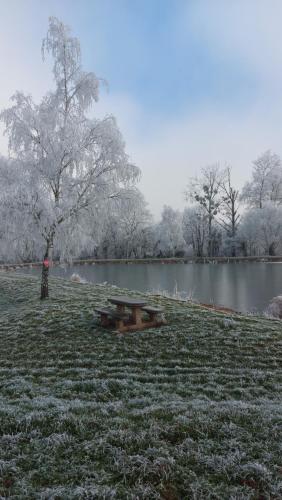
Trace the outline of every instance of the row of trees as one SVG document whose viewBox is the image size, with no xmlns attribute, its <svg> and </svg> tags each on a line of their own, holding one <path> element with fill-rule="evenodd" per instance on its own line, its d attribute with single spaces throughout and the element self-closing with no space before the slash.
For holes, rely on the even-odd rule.
<svg viewBox="0 0 282 500">
<path fill-rule="evenodd" d="M 192 207 L 185 210 L 183 223 L 185 228 L 186 242 L 191 243 L 195 254 L 199 256 L 207 255 L 212 256 L 221 254 L 235 256 L 239 254 L 248 255 L 275 255 L 276 251 L 281 251 L 282 235 L 282 220 L 281 216 L 282 198 L 282 168 L 281 161 L 278 155 L 268 150 L 253 162 L 252 179 L 244 185 L 241 193 L 233 186 L 231 168 L 220 169 L 216 164 L 202 169 L 200 177 L 191 180 L 186 195 L 188 200 L 192 202 Z"/>
<path fill-rule="evenodd" d="M 192 255 L 197 257 L 226 255 L 231 256 L 245 256 L 274 255 L 282 252 L 282 169 L 276 155 L 267 150 L 254 164 L 251 180 L 244 187 L 241 193 L 233 186 L 231 168 L 221 169 L 216 165 L 204 168 L 198 178 L 191 179 L 185 195 L 188 205 L 182 213 L 168 206 L 164 206 L 160 222 L 155 224 L 143 195 L 133 185 L 117 189 L 117 185 L 107 193 L 99 197 L 99 190 L 95 191 L 95 203 L 88 204 L 72 218 L 66 218 L 61 225 L 60 230 L 54 233 L 55 258 L 68 259 L 72 257 L 119 258 L 178 257 Z M 9 204 L 9 211 L 3 211 L 1 221 L 2 234 L 0 260 L 31 261 L 40 259 L 45 250 L 46 240 L 39 230 L 40 226 L 33 212 L 39 205 L 27 198 L 29 193 L 21 190 L 27 185 L 21 184 L 16 194 L 17 202 L 11 204 L 11 195 L 6 188 L 14 183 L 8 178 L 2 197 L 8 196 Z M 2 173 L 15 175 L 10 165 L 9 169 L 2 169 Z M 40 202 L 44 205 L 46 196 L 43 192 Z M 41 211 L 45 219 L 47 213 L 53 222 L 46 209 Z M 29 206 L 30 216 L 25 212 L 25 206 Z M 17 209 L 20 200 L 22 212 Z"/>
<path fill-rule="evenodd" d="M 245 256 L 274 255 L 282 252 L 282 205 L 279 201 L 266 199 L 260 208 L 259 201 L 254 201 L 254 206 L 249 206 L 242 209 L 241 203 L 242 195 L 232 187 L 230 169 L 224 172 L 213 166 L 202 170 L 203 177 L 191 182 L 186 196 L 194 201 L 181 212 L 165 205 L 159 222 L 155 224 L 142 194 L 135 187 L 123 192 L 121 196 L 114 196 L 101 199 L 99 204 L 83 212 L 83 217 L 78 218 L 71 224 L 63 224 L 55 239 L 55 258 L 67 259 L 71 257 L 120 258 L 165 257 L 180 257 L 186 255 L 192 255 L 197 257 L 226 255 L 231 256 Z M 2 228 L 4 223 L 9 227 L 1 246 L 1 260 L 30 261 L 39 260 L 44 252 L 44 240 L 32 225 L 32 221 L 23 216 L 15 224 L 11 224 L 11 218 L 2 218 Z M 201 182 L 208 177 L 211 181 L 210 188 Z M 215 177 L 218 183 L 217 188 L 213 187 Z"/>
<path fill-rule="evenodd" d="M 154 224 L 144 199 L 137 191 L 131 199 L 111 206 L 109 219 L 104 218 L 101 242 L 96 246 L 96 256 L 101 257 L 170 257 L 192 255 L 197 257 L 226 255 L 231 256 L 245 256 L 274 255 L 282 252 L 282 166 L 279 156 L 268 150 L 253 162 L 252 179 L 246 183 L 241 192 L 233 185 L 231 167 L 221 169 L 217 164 L 203 168 L 199 177 L 190 179 L 185 195 L 188 205 L 182 213 L 168 206 L 164 206 L 160 223 Z"/>
</svg>

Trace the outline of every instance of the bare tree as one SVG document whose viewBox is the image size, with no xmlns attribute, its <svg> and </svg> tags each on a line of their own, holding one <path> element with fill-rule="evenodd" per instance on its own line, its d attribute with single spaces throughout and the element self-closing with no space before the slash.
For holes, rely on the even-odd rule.
<svg viewBox="0 0 282 500">
<path fill-rule="evenodd" d="M 235 189 L 232 185 L 231 178 L 231 168 L 227 167 L 225 171 L 220 185 L 220 189 L 222 194 L 222 198 L 221 213 L 219 214 L 218 221 L 225 231 L 231 243 L 231 255 L 236 257 L 236 241 L 235 241 L 240 219 L 239 206 L 239 190 Z"/>
<path fill-rule="evenodd" d="M 188 245 L 192 245 L 194 255 L 198 257 L 203 257 L 205 253 L 206 241 L 207 241 L 208 227 L 207 214 L 201 206 L 199 207 L 189 207 L 184 210 L 183 215 L 182 223 L 183 231 L 183 236 L 187 244 Z"/>
<path fill-rule="evenodd" d="M 214 164 L 201 169 L 201 176 L 192 178 L 186 194 L 186 198 L 200 205 L 207 214 L 208 230 L 208 255 L 213 256 L 213 223 L 218 213 L 223 201 L 222 199 L 221 186 L 224 175 L 224 171 L 220 169 L 218 164 Z"/>
</svg>

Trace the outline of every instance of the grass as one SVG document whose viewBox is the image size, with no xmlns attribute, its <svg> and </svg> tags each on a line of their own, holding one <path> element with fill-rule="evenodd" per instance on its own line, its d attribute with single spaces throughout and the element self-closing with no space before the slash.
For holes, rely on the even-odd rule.
<svg viewBox="0 0 282 500">
<path fill-rule="evenodd" d="M 169 324 L 159 328 L 121 335 L 101 328 L 93 316 L 94 307 L 104 305 L 110 295 L 117 295 L 120 291 L 115 287 L 73 283 L 58 279 L 51 279 L 51 298 L 43 303 L 38 300 L 39 282 L 37 277 L 0 273 L 0 498 L 23 499 L 196 499 L 278 499 L 282 497 L 281 395 L 282 381 L 282 322 L 256 317 L 232 316 L 162 297 L 151 297 L 150 302 L 164 306 Z M 142 296 L 141 292 L 125 292 L 137 296 Z"/>
</svg>

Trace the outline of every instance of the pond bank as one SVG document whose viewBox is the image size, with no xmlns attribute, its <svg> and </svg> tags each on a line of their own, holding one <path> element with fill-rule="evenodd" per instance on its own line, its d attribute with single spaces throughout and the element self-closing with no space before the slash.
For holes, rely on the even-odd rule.
<svg viewBox="0 0 282 500">
<path fill-rule="evenodd" d="M 171 262 L 167 265 L 159 262 L 148 264 L 139 261 L 138 263 L 125 263 L 111 262 L 95 264 L 86 262 L 70 266 L 57 265 L 53 267 L 50 274 L 54 276 L 69 279 L 74 275 L 78 275 L 84 280 L 90 283 L 108 283 L 118 287 L 152 293 L 163 293 L 178 298 L 191 299 L 197 302 L 224 307 L 238 311 L 249 312 L 265 311 L 273 298 L 282 294 L 282 264 L 272 262 L 246 262 L 211 264 L 203 264 L 176 262 Z M 31 266 L 33 267 L 16 268 L 18 272 L 41 276 L 41 267 Z"/>
</svg>

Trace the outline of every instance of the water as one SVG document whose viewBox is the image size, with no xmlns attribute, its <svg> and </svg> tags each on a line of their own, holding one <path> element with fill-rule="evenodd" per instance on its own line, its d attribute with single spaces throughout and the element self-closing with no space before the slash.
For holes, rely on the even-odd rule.
<svg viewBox="0 0 282 500">
<path fill-rule="evenodd" d="M 142 291 L 151 291 L 164 290 L 170 293 L 174 293 L 176 286 L 178 291 L 198 301 L 211 304 L 220 305 L 244 312 L 264 311 L 273 296 L 282 295 L 282 263 L 248 263 L 210 264 L 114 264 L 79 265 L 68 267 L 54 267 L 51 272 L 54 275 L 69 279 L 73 273 L 77 273 L 83 278 L 90 282 L 97 283 L 106 282 L 124 288 Z M 40 273 L 40 269 L 24 269 L 23 272 Z"/>
</svg>

